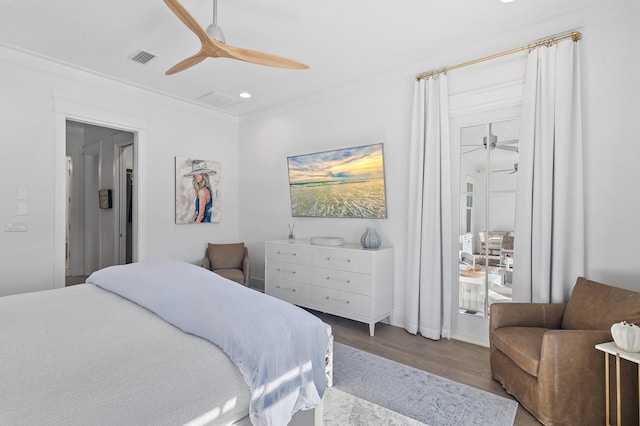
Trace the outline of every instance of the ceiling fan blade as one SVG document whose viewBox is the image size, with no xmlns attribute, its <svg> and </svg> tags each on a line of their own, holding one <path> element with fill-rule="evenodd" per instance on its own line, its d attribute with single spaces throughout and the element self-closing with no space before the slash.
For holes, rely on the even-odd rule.
<svg viewBox="0 0 640 426">
<path fill-rule="evenodd" d="M 209 56 L 205 54 L 202 50 L 196 54 L 189 57 L 181 61 L 175 65 L 165 72 L 166 75 L 174 74 L 185 70 L 201 62 Z"/>
<path fill-rule="evenodd" d="M 495 146 L 497 147 L 496 148 L 500 149 L 514 152 L 518 152 L 518 147 L 510 146 L 503 146 L 499 144 Z"/>
<path fill-rule="evenodd" d="M 466 154 L 477 151 L 485 148 L 483 147 L 476 147 L 467 151 L 462 152 L 462 154 Z"/>
<path fill-rule="evenodd" d="M 519 139 L 513 139 L 509 140 L 501 141 L 497 142 L 497 144 L 514 144 L 519 143 Z"/>
<path fill-rule="evenodd" d="M 200 39 L 203 44 L 209 37 L 207 33 L 186 9 L 176 0 L 163 0 L 176 16 Z"/>
<path fill-rule="evenodd" d="M 308 65 L 286 58 L 279 56 L 262 52 L 226 45 L 225 45 L 220 48 L 225 51 L 228 55 L 220 55 L 248 62 L 272 67 L 292 69 L 309 69 Z"/>
</svg>

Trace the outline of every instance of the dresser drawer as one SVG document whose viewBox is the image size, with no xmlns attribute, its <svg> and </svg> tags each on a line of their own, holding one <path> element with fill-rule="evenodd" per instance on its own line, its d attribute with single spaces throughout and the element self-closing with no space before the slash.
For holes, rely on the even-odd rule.
<svg viewBox="0 0 640 426">
<path fill-rule="evenodd" d="M 312 253 L 312 265 L 320 267 L 348 271 L 366 273 L 370 273 L 372 267 L 371 254 L 366 252 L 346 250 L 338 250 L 326 249 L 324 250 L 317 250 Z"/>
<path fill-rule="evenodd" d="M 369 296 L 371 295 L 371 288 L 372 284 L 371 275 L 361 273 L 339 270 L 314 267 L 312 270 L 311 280 L 312 284 L 323 287 L 343 291 Z"/>
<path fill-rule="evenodd" d="M 371 298 L 367 296 L 316 286 L 312 286 L 312 304 L 318 306 L 320 310 L 324 310 L 333 313 L 340 313 L 352 316 L 356 316 L 366 318 L 370 317 L 371 313 Z"/>
<path fill-rule="evenodd" d="M 267 272 L 269 278 L 275 278 L 307 283 L 311 283 L 311 267 L 307 265 L 276 261 L 269 261 Z"/>
<path fill-rule="evenodd" d="M 266 290 L 267 294 L 297 305 L 308 305 L 311 301 L 311 286 L 305 283 L 289 281 L 276 278 L 270 278 Z"/>
<path fill-rule="evenodd" d="M 294 245 L 280 244 L 268 244 L 266 255 L 269 260 L 282 261 L 292 263 L 307 264 L 305 265 L 311 264 L 311 248 Z"/>
</svg>

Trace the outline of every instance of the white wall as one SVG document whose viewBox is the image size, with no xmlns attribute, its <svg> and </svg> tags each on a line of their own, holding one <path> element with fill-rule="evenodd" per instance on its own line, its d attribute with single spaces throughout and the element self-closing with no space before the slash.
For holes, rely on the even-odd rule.
<svg viewBox="0 0 640 426">
<path fill-rule="evenodd" d="M 64 135 L 61 148 L 56 137 L 56 108 L 63 103 L 84 107 L 98 121 L 101 115 L 124 117 L 143 126 L 139 150 L 138 175 L 140 214 L 139 260 L 168 258 L 200 263 L 207 241 L 237 241 L 239 229 L 238 200 L 239 185 L 238 164 L 238 122 L 237 118 L 167 98 L 8 49 L 0 48 L 0 114 L 3 123 L 0 129 L 1 152 L 0 161 L 0 222 L 28 220 L 28 232 L 2 232 L 0 243 L 0 295 L 53 288 L 59 273 L 64 273 L 64 264 L 56 265 L 64 250 L 64 230 L 56 230 L 59 223 L 56 198 L 64 180 L 63 167 L 58 163 L 64 156 Z M 174 225 L 174 156 L 190 156 L 219 160 L 222 167 L 222 194 L 224 205 L 221 224 Z M 28 192 L 28 216 L 17 216 L 17 188 L 25 188 Z M 56 232 L 61 232 L 62 242 L 56 240 Z"/>
<path fill-rule="evenodd" d="M 359 243 L 362 234 L 368 226 L 374 226 L 382 238 L 382 244 L 395 247 L 395 281 L 401 284 L 404 279 L 404 265 L 406 234 L 407 177 L 406 170 L 408 159 L 413 82 L 408 78 L 367 86 L 363 92 L 339 94 L 308 106 L 272 116 L 260 117 L 241 123 L 241 237 L 249 246 L 252 268 L 253 284 L 257 287 L 264 287 L 264 241 L 275 239 L 287 239 L 288 223 L 295 223 L 295 237 L 306 239 L 315 236 L 341 236 L 346 242 Z M 387 207 L 388 219 L 292 218 L 288 182 L 287 156 L 375 143 L 384 143 Z M 396 286 L 395 300 L 400 299 L 402 286 Z"/>
<path fill-rule="evenodd" d="M 600 282 L 607 282 L 630 289 L 640 290 L 640 272 L 638 261 L 640 257 L 640 227 L 638 221 L 640 206 L 638 187 L 640 180 L 640 144 L 637 137 L 640 132 L 640 78 L 640 57 L 636 41 L 640 39 L 640 14 L 636 13 L 623 18 L 590 26 L 581 49 L 583 64 L 582 84 L 583 88 L 584 155 L 586 199 L 586 213 L 587 277 Z"/>
<path fill-rule="evenodd" d="M 414 75 L 421 71 L 438 68 L 504 50 L 555 34 L 578 28 L 583 34 L 582 44 L 586 206 L 587 226 L 587 277 L 621 287 L 640 289 L 640 273 L 637 268 L 637 260 L 640 256 L 639 233 L 635 218 L 640 207 L 640 198 L 635 190 L 640 180 L 640 168 L 635 164 L 640 156 L 640 146 L 635 139 L 638 130 L 632 118 L 640 116 L 636 94 L 640 94 L 637 77 L 640 73 L 640 60 L 634 43 L 640 36 L 639 16 L 637 9 L 630 15 L 598 22 L 599 18 L 560 19 L 543 27 L 522 29 L 518 34 L 444 53 L 409 70 L 358 83 L 351 88 L 326 92 L 320 101 L 301 100 L 295 105 L 284 105 L 267 112 L 244 117 L 240 124 L 241 176 L 241 238 L 249 244 L 255 285 L 263 285 L 264 257 L 264 240 L 286 238 L 288 221 L 296 223 L 296 236 L 302 238 L 322 235 L 343 237 L 347 242 L 357 242 L 366 226 L 376 226 L 385 244 L 395 247 L 394 325 L 403 325 L 407 199 L 410 123 Z M 384 220 L 292 218 L 289 203 L 286 156 L 376 142 L 384 142 L 389 218 Z M 607 83 L 600 81 L 607 77 L 613 80 Z M 456 71 L 451 71 L 452 81 Z"/>
</svg>

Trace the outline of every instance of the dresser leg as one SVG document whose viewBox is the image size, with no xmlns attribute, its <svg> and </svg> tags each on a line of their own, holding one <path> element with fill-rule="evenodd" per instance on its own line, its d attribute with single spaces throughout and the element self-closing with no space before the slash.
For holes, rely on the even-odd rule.
<svg viewBox="0 0 640 426">
<path fill-rule="evenodd" d="M 371 337 L 375 336 L 374 335 L 375 327 L 375 323 L 369 323 L 369 332 Z"/>
</svg>

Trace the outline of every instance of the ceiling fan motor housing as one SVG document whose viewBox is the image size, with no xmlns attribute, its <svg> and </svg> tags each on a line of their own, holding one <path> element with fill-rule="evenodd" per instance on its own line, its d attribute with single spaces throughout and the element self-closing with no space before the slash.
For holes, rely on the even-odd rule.
<svg viewBox="0 0 640 426">
<path fill-rule="evenodd" d="M 492 134 L 490 134 L 489 138 L 489 146 L 490 148 L 494 148 L 496 146 L 497 142 L 497 136 Z M 483 144 L 486 148 L 487 146 L 487 136 L 484 136 L 483 139 Z"/>
<path fill-rule="evenodd" d="M 207 34 L 212 38 L 222 43 L 225 43 L 225 38 L 222 30 L 221 27 L 214 23 L 214 24 L 209 25 L 206 29 Z"/>
</svg>

